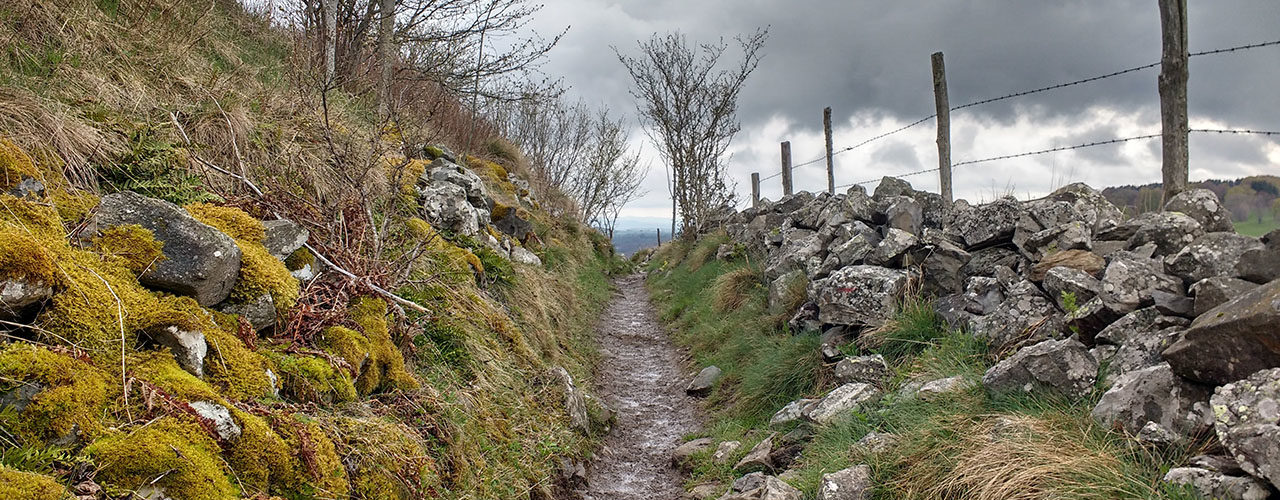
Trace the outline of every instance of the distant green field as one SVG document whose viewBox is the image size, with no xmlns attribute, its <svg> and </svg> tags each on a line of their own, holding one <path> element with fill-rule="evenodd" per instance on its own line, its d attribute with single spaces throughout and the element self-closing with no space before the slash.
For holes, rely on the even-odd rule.
<svg viewBox="0 0 1280 500">
<path fill-rule="evenodd" d="M 1252 236 L 1262 236 L 1273 230 L 1280 228 L 1280 221 L 1273 216 L 1264 216 L 1260 223 L 1256 217 L 1250 219 L 1246 221 L 1235 222 L 1235 230 L 1241 234 Z"/>
</svg>

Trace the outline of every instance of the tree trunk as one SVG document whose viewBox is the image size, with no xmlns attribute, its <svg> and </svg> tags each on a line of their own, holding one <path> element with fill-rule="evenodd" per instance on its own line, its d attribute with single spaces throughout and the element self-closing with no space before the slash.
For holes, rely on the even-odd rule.
<svg viewBox="0 0 1280 500">
<path fill-rule="evenodd" d="M 323 9 L 325 38 L 324 43 L 325 71 L 325 78 L 324 87 L 327 89 L 332 87 L 335 79 L 336 61 L 336 51 L 337 33 L 336 18 L 337 0 L 324 0 Z"/>
<path fill-rule="evenodd" d="M 396 0 L 381 0 L 380 13 L 380 21 L 378 45 L 380 61 L 379 96 L 379 114 L 383 117 L 389 117 L 391 106 L 391 87 L 395 57 L 392 35 L 395 25 Z"/>
</svg>

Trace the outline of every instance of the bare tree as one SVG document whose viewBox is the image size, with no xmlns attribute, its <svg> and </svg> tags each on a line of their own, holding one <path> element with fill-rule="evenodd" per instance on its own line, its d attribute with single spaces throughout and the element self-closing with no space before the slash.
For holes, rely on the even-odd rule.
<svg viewBox="0 0 1280 500">
<path fill-rule="evenodd" d="M 601 110 L 594 121 L 592 139 L 585 163 L 578 168 L 569 189 L 578 204 L 580 220 L 601 228 L 611 237 L 616 218 L 622 207 L 642 194 L 639 189 L 648 169 L 641 166 L 639 152 L 630 155 L 626 142 L 629 134 L 621 119 L 613 120 L 607 110 Z"/>
<path fill-rule="evenodd" d="M 647 41 L 639 43 L 640 55 L 636 57 L 624 55 L 615 48 L 615 52 L 635 83 L 630 93 L 638 100 L 637 109 L 647 125 L 645 131 L 659 147 L 663 158 L 671 168 L 674 190 L 673 204 L 678 207 L 683 234 L 694 235 L 701 231 L 712 213 L 723 205 L 732 203 L 733 194 L 725 175 L 725 153 L 733 137 L 741 128 L 736 115 L 738 96 L 744 82 L 759 64 L 762 48 L 769 34 L 765 27 L 750 35 L 735 38 L 744 55 L 734 68 L 717 70 L 717 64 L 729 46 L 724 42 L 692 45 L 681 33 L 656 34 Z"/>
</svg>

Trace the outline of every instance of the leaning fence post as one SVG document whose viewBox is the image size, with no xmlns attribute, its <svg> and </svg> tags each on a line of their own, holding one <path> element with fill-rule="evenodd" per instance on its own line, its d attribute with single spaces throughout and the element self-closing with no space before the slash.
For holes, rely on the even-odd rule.
<svg viewBox="0 0 1280 500">
<path fill-rule="evenodd" d="M 1187 100 L 1188 64 L 1187 1 L 1183 0 L 1159 0 L 1160 15 L 1162 30 L 1162 48 L 1161 71 L 1158 78 L 1158 88 L 1161 104 L 1162 130 L 1162 174 L 1163 200 L 1166 204 L 1171 198 L 1186 189 L 1189 181 L 1188 160 L 1188 105 Z"/>
<path fill-rule="evenodd" d="M 835 195 L 835 189 L 833 163 L 833 143 L 831 119 L 831 107 L 826 107 L 823 112 L 824 132 L 825 137 L 826 159 L 827 169 L 828 193 Z"/>
<path fill-rule="evenodd" d="M 936 110 L 937 138 L 940 184 L 941 196 L 949 204 L 953 199 L 949 131 L 949 104 L 944 61 L 942 52 L 934 52 L 931 57 Z"/>
<path fill-rule="evenodd" d="M 752 173 L 751 176 L 752 200 L 752 208 L 759 208 L 760 194 L 760 173 Z"/>
<path fill-rule="evenodd" d="M 781 144 L 781 171 L 783 190 L 783 195 L 786 196 L 793 194 L 793 184 L 791 168 L 791 150 L 789 141 L 783 141 Z"/>
</svg>

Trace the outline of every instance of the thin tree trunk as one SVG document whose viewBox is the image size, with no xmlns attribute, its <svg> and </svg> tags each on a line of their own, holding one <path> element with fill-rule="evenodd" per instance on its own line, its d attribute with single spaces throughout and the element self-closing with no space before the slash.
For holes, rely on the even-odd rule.
<svg viewBox="0 0 1280 500">
<path fill-rule="evenodd" d="M 379 36 L 378 42 L 379 46 L 380 68 L 381 72 L 379 82 L 379 114 L 383 117 L 388 117 L 390 113 L 391 87 L 393 72 L 393 66 L 395 61 L 392 35 L 395 25 L 396 0 L 381 0 Z"/>
<path fill-rule="evenodd" d="M 324 44 L 325 70 L 325 80 L 324 85 L 326 89 L 330 88 L 333 84 L 335 79 L 336 65 L 336 51 L 337 33 L 336 18 L 337 0 L 324 0 L 323 9 L 325 37 Z"/>
</svg>

